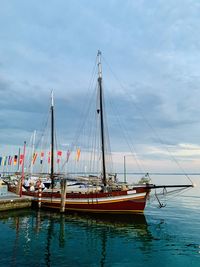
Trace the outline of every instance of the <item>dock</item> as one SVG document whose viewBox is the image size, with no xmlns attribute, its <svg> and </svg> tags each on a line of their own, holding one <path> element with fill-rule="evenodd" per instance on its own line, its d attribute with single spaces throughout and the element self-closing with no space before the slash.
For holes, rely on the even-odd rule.
<svg viewBox="0 0 200 267">
<path fill-rule="evenodd" d="M 29 208 L 32 206 L 32 198 L 30 197 L 23 196 L 21 197 L 13 193 L 8 192 L 6 195 L 2 196 L 0 196 L 0 211 L 14 210 L 18 209 Z"/>
</svg>

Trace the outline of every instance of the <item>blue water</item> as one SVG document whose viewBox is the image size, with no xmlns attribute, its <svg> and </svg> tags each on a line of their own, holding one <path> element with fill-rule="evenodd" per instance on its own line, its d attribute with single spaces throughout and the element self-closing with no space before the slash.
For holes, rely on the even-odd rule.
<svg viewBox="0 0 200 267">
<path fill-rule="evenodd" d="M 144 215 L 130 216 L 128 219 L 116 217 L 105 217 L 71 214 L 60 215 L 59 213 L 31 210 L 23 210 L 0 213 L 0 266 L 68 266 L 159 266 L 178 266 L 200 266 L 200 195 L 188 194 L 184 194 L 168 200 L 165 208 L 159 209 L 156 201 L 148 203 Z"/>
</svg>

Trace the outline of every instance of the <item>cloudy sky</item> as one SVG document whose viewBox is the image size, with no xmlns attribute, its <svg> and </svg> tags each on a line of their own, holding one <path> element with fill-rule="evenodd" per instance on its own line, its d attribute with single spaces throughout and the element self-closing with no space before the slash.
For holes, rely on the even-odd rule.
<svg viewBox="0 0 200 267">
<path fill-rule="evenodd" d="M 119 138 L 124 135 L 131 140 L 139 159 L 148 171 L 181 171 L 200 172 L 200 166 L 200 23 L 200 2 L 193 0 L 117 0 L 102 1 L 47 0 L 37 1 L 16 0 L 10 1 L 0 0 L 0 108 L 1 112 L 0 121 L 0 153 L 7 145 L 17 147 L 23 144 L 23 140 L 29 140 L 33 131 L 42 129 L 44 121 L 49 105 L 51 89 L 54 89 L 56 107 L 57 129 L 59 133 L 61 144 L 71 144 L 81 116 L 81 109 L 87 101 L 87 92 L 98 48 L 102 51 L 105 92 L 108 91 L 108 99 L 117 110 L 120 115 L 121 126 L 118 126 L 113 114 L 109 113 L 108 120 L 111 126 L 112 147 L 118 161 L 122 160 L 122 156 L 129 153 L 127 145 L 123 145 Z M 125 134 L 119 135 L 119 128 L 124 128 Z"/>
</svg>

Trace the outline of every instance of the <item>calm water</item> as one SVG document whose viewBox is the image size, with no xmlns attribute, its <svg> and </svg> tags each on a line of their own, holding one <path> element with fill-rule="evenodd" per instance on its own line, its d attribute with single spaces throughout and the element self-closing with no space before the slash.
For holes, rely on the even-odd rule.
<svg viewBox="0 0 200 267">
<path fill-rule="evenodd" d="M 0 266 L 81 266 L 173 266 L 200 266 L 200 195 L 196 194 L 186 194 L 177 197 L 170 200 L 165 208 L 159 209 L 156 202 L 149 203 L 145 211 L 144 215 L 133 216 L 127 219 L 97 217 L 72 215 L 63 215 L 45 211 L 23 210 L 12 212 L 0 213 L 0 229 L 1 233 L 0 246 Z"/>
</svg>

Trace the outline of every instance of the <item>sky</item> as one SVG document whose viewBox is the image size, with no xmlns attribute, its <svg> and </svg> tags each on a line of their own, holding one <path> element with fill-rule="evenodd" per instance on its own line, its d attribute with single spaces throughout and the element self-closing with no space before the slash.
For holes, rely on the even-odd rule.
<svg viewBox="0 0 200 267">
<path fill-rule="evenodd" d="M 117 108 L 121 123 L 119 127 L 110 111 L 107 119 L 111 127 L 110 137 L 115 160 L 122 167 L 123 156 L 127 155 L 129 170 L 133 170 L 136 163 L 131 162 L 128 147 L 120 141 L 119 129 L 124 128 L 126 137 L 131 139 L 137 158 L 148 172 L 182 172 L 200 172 L 200 54 L 200 2 L 193 0 L 117 0 L 103 0 L 99 1 L 85 0 L 47 0 L 37 1 L 16 0 L 10 1 L 0 0 L 0 108 L 1 112 L 0 121 L 0 154 L 4 153 L 8 147 L 13 151 L 23 144 L 24 140 L 29 140 L 34 130 L 41 130 L 49 107 L 51 90 L 54 89 L 56 114 L 56 125 L 61 145 L 70 145 L 82 115 L 82 110 L 88 98 L 87 94 L 97 51 L 101 49 L 102 55 L 103 81 L 108 94 L 108 99 Z"/>
</svg>

